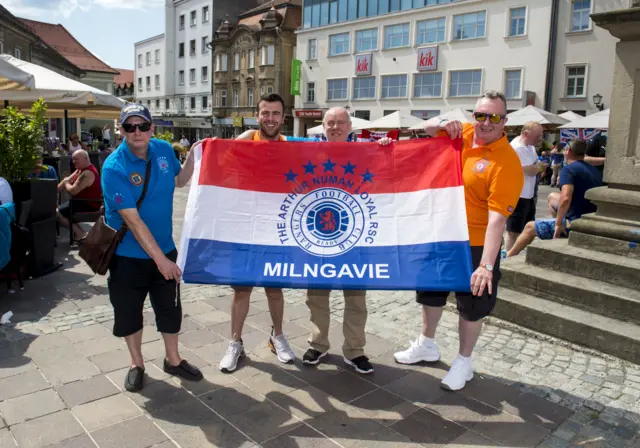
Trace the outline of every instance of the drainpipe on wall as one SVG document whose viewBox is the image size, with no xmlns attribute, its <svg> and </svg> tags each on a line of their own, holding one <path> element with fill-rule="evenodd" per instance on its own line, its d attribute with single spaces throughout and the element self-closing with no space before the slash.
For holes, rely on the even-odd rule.
<svg viewBox="0 0 640 448">
<path fill-rule="evenodd" d="M 558 25 L 558 13 L 560 0 L 551 0 L 551 11 L 548 53 L 545 87 L 544 110 L 550 111 L 552 101 L 554 73 L 555 69 L 556 49 L 556 44 Z"/>
</svg>

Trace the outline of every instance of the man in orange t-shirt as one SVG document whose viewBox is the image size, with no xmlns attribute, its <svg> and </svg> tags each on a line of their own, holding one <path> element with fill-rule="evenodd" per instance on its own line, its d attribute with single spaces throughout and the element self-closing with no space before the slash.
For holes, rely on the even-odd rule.
<svg viewBox="0 0 640 448">
<path fill-rule="evenodd" d="M 491 91 L 485 93 L 476 105 L 473 124 L 463 124 L 458 121 L 431 119 L 425 123 L 425 130 L 429 135 L 440 134 L 463 139 L 462 157 L 466 207 L 472 258 L 475 271 L 470 280 L 471 292 L 456 292 L 456 299 L 460 317 L 459 324 L 460 350 L 449 371 L 442 381 L 442 388 L 449 390 L 461 390 L 473 376 L 471 355 L 481 331 L 483 318 L 489 315 L 495 305 L 499 278 L 499 253 L 507 219 L 516 207 L 524 181 L 520 159 L 508 141 L 504 132 L 506 121 L 506 100 L 502 93 Z M 397 363 L 414 364 L 422 361 L 433 362 L 440 360 L 440 354 L 434 339 L 437 326 L 449 292 L 417 291 L 417 302 L 423 305 L 423 322 L 421 335 L 408 349 L 394 354 Z"/>
<path fill-rule="evenodd" d="M 227 351 L 220 362 L 219 368 L 222 372 L 229 373 L 236 369 L 239 361 L 245 354 L 242 339 L 242 329 L 249 310 L 250 298 L 253 288 L 249 286 L 233 286 L 234 293 L 231 310 L 231 340 Z M 254 134 L 252 140 L 286 141 L 284 137 L 279 134 L 284 121 L 284 101 L 280 95 L 273 93 L 261 97 L 258 103 L 257 108 L 259 131 Z M 272 332 L 269 338 L 268 345 L 281 363 L 294 363 L 295 355 L 282 331 L 284 308 L 284 299 L 282 289 L 278 288 L 265 288 L 270 313 L 272 320 Z"/>
</svg>

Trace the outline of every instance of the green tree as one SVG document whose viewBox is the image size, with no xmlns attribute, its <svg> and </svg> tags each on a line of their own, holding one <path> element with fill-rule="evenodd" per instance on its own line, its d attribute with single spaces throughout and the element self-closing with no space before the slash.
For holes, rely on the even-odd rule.
<svg viewBox="0 0 640 448">
<path fill-rule="evenodd" d="M 170 131 L 166 131 L 163 133 L 155 133 L 154 138 L 161 140 L 163 140 L 171 144 L 174 142 L 174 135 Z"/>
<path fill-rule="evenodd" d="M 40 155 L 38 147 L 43 144 L 45 132 L 47 106 L 42 98 L 35 102 L 27 115 L 20 112 L 14 107 L 5 108 L 0 119 L 0 176 L 11 182 L 17 182 L 26 181 L 33 170 Z"/>
</svg>

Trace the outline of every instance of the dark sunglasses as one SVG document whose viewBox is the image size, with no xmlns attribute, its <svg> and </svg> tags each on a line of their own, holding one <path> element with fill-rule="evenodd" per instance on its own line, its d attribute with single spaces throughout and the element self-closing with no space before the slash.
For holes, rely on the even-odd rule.
<svg viewBox="0 0 640 448">
<path fill-rule="evenodd" d="M 126 133 L 135 133 L 137 128 L 141 131 L 139 132 L 145 132 L 149 131 L 151 127 L 151 123 L 145 123 L 147 122 L 138 124 L 133 124 L 123 123 L 122 126 L 123 128 Z"/>
<path fill-rule="evenodd" d="M 496 124 L 500 123 L 506 116 L 507 115 L 494 114 L 490 114 L 478 112 L 474 112 L 473 115 L 477 122 L 484 122 L 488 118 L 491 123 Z"/>
</svg>

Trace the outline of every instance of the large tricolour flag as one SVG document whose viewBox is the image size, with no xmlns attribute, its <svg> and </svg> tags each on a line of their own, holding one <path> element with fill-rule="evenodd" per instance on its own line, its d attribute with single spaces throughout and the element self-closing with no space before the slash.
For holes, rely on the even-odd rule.
<svg viewBox="0 0 640 448">
<path fill-rule="evenodd" d="M 327 289 L 387 289 L 469 291 L 471 260 L 461 169 L 460 142 L 440 137 L 395 143 L 385 148 L 375 143 L 308 143 L 207 140 L 195 151 L 195 166 L 182 233 L 179 260 L 185 282 L 214 284 Z"/>
</svg>

